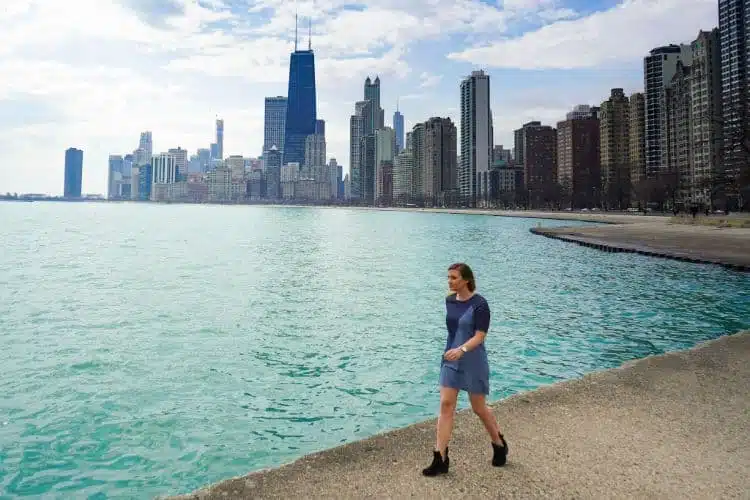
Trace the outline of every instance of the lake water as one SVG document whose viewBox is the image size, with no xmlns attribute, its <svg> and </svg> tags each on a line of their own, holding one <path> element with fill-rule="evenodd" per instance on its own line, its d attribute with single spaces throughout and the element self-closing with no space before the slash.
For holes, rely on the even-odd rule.
<svg viewBox="0 0 750 500">
<path fill-rule="evenodd" d="M 750 276 L 715 267 L 592 250 L 529 234 L 537 220 L 480 216 L 335 209 L 83 203 L 0 203 L 0 498 L 143 498 L 185 492 L 221 479 L 289 461 L 304 454 L 430 418 L 437 410 L 439 361 L 445 339 L 444 308 L 447 265 L 464 260 L 474 267 L 480 292 L 489 300 L 493 317 L 487 342 L 491 365 L 492 400 L 621 363 L 626 360 L 684 347 L 750 326 Z M 543 221 L 545 227 L 579 223 Z"/>
</svg>

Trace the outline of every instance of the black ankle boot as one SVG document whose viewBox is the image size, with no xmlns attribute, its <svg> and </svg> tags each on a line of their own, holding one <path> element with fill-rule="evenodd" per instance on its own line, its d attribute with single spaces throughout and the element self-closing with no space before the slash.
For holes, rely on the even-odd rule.
<svg viewBox="0 0 750 500">
<path fill-rule="evenodd" d="M 446 474 L 449 470 L 449 462 L 448 451 L 446 447 L 446 455 L 444 461 L 439 451 L 433 451 L 433 460 L 431 464 L 426 468 L 421 471 L 424 476 L 436 476 L 440 474 Z"/>
<path fill-rule="evenodd" d="M 498 434 L 503 445 L 499 445 L 492 443 L 493 450 L 493 454 L 492 465 L 497 467 L 505 465 L 507 461 L 508 445 L 504 438 L 503 434 Z"/>
</svg>

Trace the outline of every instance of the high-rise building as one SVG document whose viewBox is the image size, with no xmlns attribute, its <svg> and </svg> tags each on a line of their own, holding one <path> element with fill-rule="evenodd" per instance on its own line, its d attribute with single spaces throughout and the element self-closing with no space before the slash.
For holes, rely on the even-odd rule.
<svg viewBox="0 0 750 500">
<path fill-rule="evenodd" d="M 667 154 L 668 168 L 664 171 L 670 175 L 664 176 L 660 184 L 666 188 L 668 192 L 677 188 L 677 182 L 684 183 L 686 187 L 690 184 L 691 170 L 690 110 L 691 106 L 690 91 L 691 67 L 679 61 L 676 71 L 666 90 L 665 106 L 667 119 L 666 123 L 667 147 Z"/>
<path fill-rule="evenodd" d="M 143 131 L 140 136 L 138 149 L 142 150 L 147 157 L 145 159 L 146 162 L 150 163 L 153 152 L 153 140 L 151 131 Z M 138 159 L 136 157 L 136 162 Z"/>
<path fill-rule="evenodd" d="M 82 173 L 83 151 L 79 149 L 71 147 L 66 150 L 65 155 L 64 182 L 64 198 L 80 198 L 82 190 Z"/>
<path fill-rule="evenodd" d="M 315 133 L 317 115 L 315 65 L 314 53 L 309 43 L 308 50 L 298 50 L 296 34 L 295 35 L 295 49 L 290 58 L 284 145 L 283 156 L 283 164 L 298 163 L 302 165 L 305 159 L 305 143 L 307 136 Z"/>
<path fill-rule="evenodd" d="M 375 166 L 376 148 L 376 136 L 373 132 L 362 137 L 360 141 L 360 158 L 359 162 L 360 168 L 360 200 L 367 205 L 371 205 L 375 203 L 376 170 Z"/>
<path fill-rule="evenodd" d="M 517 165 L 521 166 L 524 165 L 525 137 L 525 130 L 530 127 L 540 127 L 542 122 L 536 121 L 532 121 L 523 125 L 521 128 L 514 131 L 514 159 Z"/>
<path fill-rule="evenodd" d="M 644 83 L 646 107 L 646 175 L 651 176 L 666 172 L 669 163 L 668 158 L 666 96 L 666 89 L 677 71 L 677 64 L 679 60 L 686 65 L 690 65 L 692 60 L 691 49 L 689 45 L 672 45 L 651 49 L 649 56 L 644 58 Z"/>
<path fill-rule="evenodd" d="M 413 128 L 407 140 L 407 150 L 409 150 L 413 159 L 413 163 L 411 184 L 412 188 L 412 199 L 416 201 L 423 201 L 425 196 L 424 189 L 424 174 L 426 157 L 425 154 L 425 138 L 426 132 L 424 123 L 417 123 Z"/>
<path fill-rule="evenodd" d="M 170 148 L 168 151 L 169 154 L 174 156 L 176 165 L 177 173 L 177 181 L 183 181 L 187 179 L 188 167 L 188 155 L 187 150 L 180 147 L 175 148 Z"/>
<path fill-rule="evenodd" d="M 557 123 L 557 162 L 558 182 L 563 189 L 563 193 L 569 197 L 571 206 L 575 208 L 591 208 L 598 205 L 601 182 L 600 169 L 600 124 L 598 119 L 593 117 L 571 119 Z"/>
<path fill-rule="evenodd" d="M 370 111 L 372 106 L 372 102 L 368 100 L 355 102 L 355 113 L 350 118 L 350 198 L 355 200 L 360 199 L 362 192 L 362 160 L 360 152 L 363 138 L 372 132 L 370 125 Z"/>
<path fill-rule="evenodd" d="M 748 144 L 750 136 L 750 0 L 719 0 L 719 21 L 721 68 L 722 117 L 723 128 L 722 133 L 723 150 L 722 166 L 718 181 L 722 188 L 720 194 L 731 208 L 739 208 L 741 189 L 750 187 L 750 153 Z M 750 196 L 745 192 L 744 204 L 750 204 Z"/>
<path fill-rule="evenodd" d="M 211 156 L 209 148 L 199 148 L 197 151 L 198 162 L 200 167 L 200 172 L 204 173 L 208 171 L 211 160 Z"/>
<path fill-rule="evenodd" d="M 384 127 L 384 111 L 380 105 L 380 79 L 377 75 L 373 83 L 368 76 L 365 81 L 364 88 L 364 99 L 372 102 L 372 106 L 370 112 L 370 122 L 371 130 L 377 130 Z"/>
<path fill-rule="evenodd" d="M 528 198 L 528 202 L 535 206 L 545 205 L 550 198 L 549 193 L 553 185 L 558 181 L 557 166 L 557 130 L 551 126 L 543 125 L 539 122 L 529 122 L 522 127 L 521 153 L 523 158 L 523 177 Z"/>
<path fill-rule="evenodd" d="M 579 104 L 574 107 L 572 111 L 566 114 L 566 119 L 569 120 L 573 119 L 592 118 L 598 118 L 598 116 L 600 109 L 599 107 L 593 107 L 587 104 Z"/>
<path fill-rule="evenodd" d="M 450 118 L 432 117 L 425 124 L 423 190 L 426 203 L 433 205 L 443 204 L 447 197 L 455 196 L 458 188 L 457 147 L 457 129 Z"/>
<path fill-rule="evenodd" d="M 685 195 L 695 203 L 710 205 L 713 201 L 713 181 L 720 168 L 723 150 L 722 143 L 722 74 L 719 29 L 715 28 L 711 32 L 701 31 L 691 45 L 693 54 L 690 88 L 691 100 L 690 122 L 691 162 L 691 180 L 690 192 Z"/>
<path fill-rule="evenodd" d="M 283 151 L 284 145 L 285 126 L 287 109 L 287 99 L 285 96 L 265 97 L 264 134 L 263 155 L 275 145 L 278 151 Z"/>
<path fill-rule="evenodd" d="M 395 131 L 396 139 L 396 147 L 397 153 L 404 149 L 404 118 L 403 114 L 399 111 L 397 103 L 397 109 L 393 116 L 393 127 Z"/>
<path fill-rule="evenodd" d="M 222 159 L 224 158 L 224 149 L 223 147 L 224 143 L 223 138 L 224 140 L 224 123 L 223 119 L 216 119 L 216 136 L 217 154 L 217 158 Z"/>
<path fill-rule="evenodd" d="M 123 177 L 123 172 L 124 160 L 122 155 L 109 155 L 108 164 L 108 188 L 107 199 L 116 199 L 121 197 L 120 189 L 119 186 L 121 185 Z"/>
<path fill-rule="evenodd" d="M 385 127 L 375 131 L 375 159 L 376 171 L 375 202 L 386 201 L 390 201 L 393 195 L 392 189 L 388 192 L 386 182 L 389 178 L 392 179 L 392 172 L 396 146 L 394 129 L 390 127 Z"/>
<path fill-rule="evenodd" d="M 304 165 L 309 168 L 312 167 L 316 167 L 326 165 L 326 143 L 324 135 L 318 134 L 314 134 L 307 136 L 305 146 L 305 160 Z"/>
<path fill-rule="evenodd" d="M 245 180 L 245 158 L 241 155 L 229 155 L 226 160 L 226 167 L 230 170 L 231 180 Z"/>
<path fill-rule="evenodd" d="M 630 179 L 631 187 L 636 190 L 645 177 L 646 173 L 645 141 L 645 97 L 643 93 L 632 93 L 629 99 L 629 149 Z M 631 190 L 631 198 L 635 199 L 635 193 Z"/>
<path fill-rule="evenodd" d="M 608 207 L 622 209 L 628 208 L 630 204 L 629 200 L 631 191 L 630 180 L 630 103 L 622 88 L 613 88 L 610 98 L 602 103 L 600 110 L 601 192 L 603 200 Z M 558 127 L 558 146 L 560 142 L 560 131 Z M 560 174 L 561 165 L 558 161 L 558 173 Z"/>
<path fill-rule="evenodd" d="M 393 179 L 393 199 L 396 204 L 404 205 L 412 202 L 413 198 L 412 175 L 413 177 L 413 157 L 409 149 L 404 149 L 394 158 Z"/>
<path fill-rule="evenodd" d="M 493 164 L 502 163 L 507 165 L 511 163 L 512 157 L 511 150 L 505 149 L 503 145 L 495 145 L 493 148 L 493 156 L 492 160 Z"/>
<path fill-rule="evenodd" d="M 171 184 L 177 182 L 177 164 L 176 157 L 170 153 L 161 153 L 152 157 L 153 177 L 153 184 Z"/>
<path fill-rule="evenodd" d="M 487 201 L 489 194 L 489 169 L 492 159 L 493 140 L 492 133 L 492 120 L 490 106 L 490 78 L 483 70 L 475 71 L 462 81 L 460 88 L 461 98 L 461 165 L 459 171 L 459 185 L 461 197 L 472 206 L 481 200 Z"/>
</svg>

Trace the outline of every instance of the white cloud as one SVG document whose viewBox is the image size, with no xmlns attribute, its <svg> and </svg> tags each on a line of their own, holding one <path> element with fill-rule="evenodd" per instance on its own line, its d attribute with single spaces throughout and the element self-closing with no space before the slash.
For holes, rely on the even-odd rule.
<svg viewBox="0 0 750 500">
<path fill-rule="evenodd" d="M 428 88 L 433 87 L 439 84 L 442 79 L 442 75 L 427 73 L 429 72 L 423 72 L 420 76 L 421 81 L 420 84 L 420 88 Z"/>
<path fill-rule="evenodd" d="M 219 114 L 225 121 L 225 149 L 228 154 L 258 155 L 262 142 L 264 95 L 286 95 L 289 57 L 293 42 L 295 7 L 300 15 L 300 46 L 307 46 L 307 15 L 312 16 L 320 117 L 326 120 L 328 153 L 348 165 L 348 121 L 355 101 L 361 98 L 364 76 L 379 74 L 383 83 L 383 101 L 388 121 L 401 94 L 401 110 L 411 123 L 433 116 L 455 116 L 458 82 L 465 71 L 444 61 L 442 51 L 431 47 L 447 43 L 450 35 L 485 37 L 501 33 L 515 20 L 542 22 L 554 18 L 552 12 L 565 8 L 556 0 L 506 0 L 505 11 L 481 0 L 367 0 L 354 9 L 349 0 L 272 0 L 242 1 L 244 8 L 235 0 L 14 0 L 0 10 L 0 75 L 0 151 L 0 190 L 61 193 L 64 150 L 72 145 L 84 149 L 84 191 L 105 192 L 108 154 L 132 152 L 141 130 L 152 130 L 157 151 L 180 145 L 192 151 L 213 141 L 213 119 Z M 505 103 L 497 108 L 509 112 L 496 118 L 496 132 L 512 134 L 513 109 Z M 437 96 L 423 90 L 441 85 L 441 81 L 455 81 L 456 92 Z M 429 54 L 412 54 L 420 40 Z M 501 131 L 500 124 L 508 123 L 508 131 Z"/>
<path fill-rule="evenodd" d="M 654 47 L 667 44 L 692 40 L 700 29 L 712 29 L 717 23 L 717 0 L 626 0 L 609 10 L 595 13 L 579 19 L 554 23 L 515 38 L 502 39 L 492 44 L 449 54 L 448 58 L 495 67 L 530 69 L 556 68 L 561 69 L 593 67 L 608 63 L 631 62 L 643 57 Z"/>
</svg>

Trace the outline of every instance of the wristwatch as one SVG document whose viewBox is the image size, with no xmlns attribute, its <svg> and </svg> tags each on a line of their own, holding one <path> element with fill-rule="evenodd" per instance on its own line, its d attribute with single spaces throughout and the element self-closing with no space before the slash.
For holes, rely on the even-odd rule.
<svg viewBox="0 0 750 500">
<path fill-rule="evenodd" d="M 468 351 L 465 345 L 461 345 L 459 349 L 465 353 L 469 352 Z"/>
</svg>

